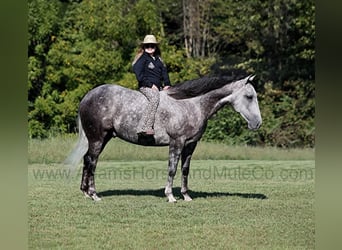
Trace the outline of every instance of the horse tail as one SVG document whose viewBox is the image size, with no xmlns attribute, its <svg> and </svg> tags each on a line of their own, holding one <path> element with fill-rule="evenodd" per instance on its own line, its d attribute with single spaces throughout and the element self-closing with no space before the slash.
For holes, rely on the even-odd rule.
<svg viewBox="0 0 342 250">
<path fill-rule="evenodd" d="M 77 144 L 69 155 L 66 159 L 64 163 L 71 166 L 69 167 L 73 170 L 75 170 L 75 169 L 81 160 L 83 156 L 84 156 L 88 149 L 88 140 L 83 129 L 80 117 L 80 115 L 79 114 L 77 119 L 79 138 Z"/>
</svg>

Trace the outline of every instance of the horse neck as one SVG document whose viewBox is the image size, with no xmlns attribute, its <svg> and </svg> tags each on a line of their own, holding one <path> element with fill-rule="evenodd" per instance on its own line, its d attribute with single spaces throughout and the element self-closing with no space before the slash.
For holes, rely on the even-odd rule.
<svg viewBox="0 0 342 250">
<path fill-rule="evenodd" d="M 221 88 L 211 91 L 200 97 L 200 101 L 204 115 L 207 119 L 208 119 L 226 104 L 228 103 L 228 99 L 227 97 L 232 94 L 235 90 L 240 89 L 243 85 L 239 80 L 238 82 L 234 82 L 226 85 Z"/>
</svg>

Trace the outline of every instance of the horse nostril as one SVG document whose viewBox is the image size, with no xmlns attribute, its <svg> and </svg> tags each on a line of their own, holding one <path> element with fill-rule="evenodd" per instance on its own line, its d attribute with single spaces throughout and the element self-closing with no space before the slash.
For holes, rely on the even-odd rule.
<svg viewBox="0 0 342 250">
<path fill-rule="evenodd" d="M 260 128 L 261 124 L 261 122 L 260 121 L 256 122 L 257 123 L 253 126 L 253 130 L 256 130 Z"/>
<path fill-rule="evenodd" d="M 260 128 L 260 127 L 262 123 L 260 120 L 257 124 L 257 129 Z"/>
</svg>

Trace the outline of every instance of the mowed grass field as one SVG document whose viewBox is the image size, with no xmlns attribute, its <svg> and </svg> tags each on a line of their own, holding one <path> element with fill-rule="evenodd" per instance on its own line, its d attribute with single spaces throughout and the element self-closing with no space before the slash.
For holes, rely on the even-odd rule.
<svg viewBox="0 0 342 250">
<path fill-rule="evenodd" d="M 191 165 L 189 184 L 193 201 L 189 202 L 183 201 L 180 192 L 180 170 L 175 177 L 174 193 L 179 202 L 173 204 L 167 203 L 164 194 L 164 186 L 166 182 L 167 156 L 167 148 L 147 148 L 124 143 L 117 140 L 110 143 L 101 156 L 96 172 L 96 185 L 98 194 L 102 197 L 102 201 L 96 202 L 86 199 L 79 190 L 81 163 L 76 173 L 71 173 L 69 169 L 61 163 L 71 148 L 75 138 L 60 138 L 43 141 L 30 141 L 28 173 L 29 249 L 314 249 L 315 244 L 314 189 L 315 164 L 313 150 L 282 150 L 271 148 L 234 147 L 220 144 L 200 143 Z"/>
</svg>

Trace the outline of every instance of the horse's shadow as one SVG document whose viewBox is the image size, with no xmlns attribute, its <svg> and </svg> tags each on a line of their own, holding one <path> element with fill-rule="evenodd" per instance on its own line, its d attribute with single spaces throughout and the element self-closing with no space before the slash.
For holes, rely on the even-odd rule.
<svg viewBox="0 0 342 250">
<path fill-rule="evenodd" d="M 136 196 L 146 196 L 165 197 L 164 190 L 165 189 L 160 189 L 152 190 L 154 189 L 144 190 L 125 189 L 121 190 L 109 190 L 97 193 L 100 197 L 119 196 L 131 195 Z M 257 193 L 241 193 L 219 192 L 209 192 L 193 191 L 189 191 L 189 195 L 194 199 L 198 198 L 219 197 L 230 197 L 234 196 L 243 198 L 254 199 L 267 199 L 267 196 L 263 194 Z M 180 194 L 180 189 L 179 187 L 175 187 L 174 189 L 173 187 L 174 194 Z"/>
</svg>

